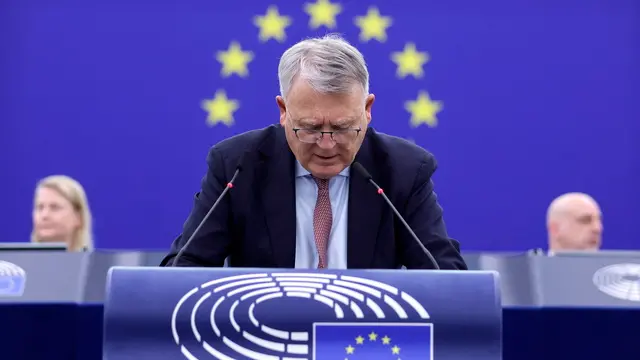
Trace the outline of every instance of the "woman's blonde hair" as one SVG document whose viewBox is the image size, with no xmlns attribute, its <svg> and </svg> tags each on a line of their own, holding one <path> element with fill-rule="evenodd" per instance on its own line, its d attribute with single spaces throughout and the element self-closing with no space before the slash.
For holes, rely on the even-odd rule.
<svg viewBox="0 0 640 360">
<path fill-rule="evenodd" d="M 68 251 L 89 251 L 93 250 L 93 241 L 92 216 L 86 194 L 84 189 L 80 183 L 71 177 L 63 175 L 52 175 L 40 180 L 37 185 L 36 190 L 36 194 L 39 189 L 45 187 L 53 190 L 57 192 L 69 201 L 80 216 L 81 222 L 81 227 L 74 235 L 71 244 L 68 245 Z M 31 242 L 38 242 L 34 229 L 31 234 Z"/>
</svg>

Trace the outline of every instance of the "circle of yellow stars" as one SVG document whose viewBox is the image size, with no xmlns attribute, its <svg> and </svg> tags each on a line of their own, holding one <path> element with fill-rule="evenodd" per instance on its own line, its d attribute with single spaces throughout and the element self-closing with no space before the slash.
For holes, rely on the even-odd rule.
<svg viewBox="0 0 640 360">
<path fill-rule="evenodd" d="M 389 349 L 393 355 L 400 355 L 401 348 L 396 345 L 391 346 L 391 338 L 386 335 L 380 339 L 381 343 L 390 347 Z M 355 354 L 358 345 L 364 345 L 366 339 L 360 335 L 355 339 L 356 348 L 350 344 L 345 348 L 346 355 L 350 355 Z M 368 342 L 374 342 L 378 341 L 378 337 L 379 335 L 372 331 L 371 333 L 367 335 L 368 339 Z M 345 357 L 345 360 L 348 360 L 348 357 Z"/>
<path fill-rule="evenodd" d="M 395 51 L 391 53 L 390 59 L 396 66 L 396 76 L 400 79 L 404 79 L 410 76 L 421 80 L 424 76 L 424 65 L 430 61 L 429 53 L 419 50 L 414 42 L 407 42 L 401 51 Z M 253 25 L 257 27 L 259 41 L 265 43 L 272 39 L 282 44 L 286 39 L 286 30 L 293 22 L 292 17 L 281 14 L 277 6 L 269 4 L 264 15 L 257 15 L 253 17 Z M 353 22 L 359 29 L 359 39 L 362 43 L 374 40 L 383 43 L 387 41 L 387 32 L 393 24 L 392 16 L 383 15 L 378 7 L 370 5 L 364 15 L 355 16 Z M 249 64 L 255 59 L 255 53 L 244 49 L 238 41 L 231 41 L 227 50 L 217 52 L 215 58 L 221 64 L 220 75 L 223 79 L 235 75 L 241 78 L 247 78 L 249 74 Z M 416 100 L 405 101 L 404 108 L 410 115 L 409 126 L 416 127 L 424 124 L 430 127 L 438 126 L 437 114 L 443 109 L 443 102 L 432 100 L 427 90 L 419 90 Z M 323 27 L 334 30 L 337 26 L 337 18 L 343 10 L 341 3 L 334 3 L 329 0 L 315 0 L 317 1 L 304 3 L 303 10 L 309 17 L 308 27 L 313 30 Z M 229 127 L 234 124 L 233 113 L 239 109 L 241 103 L 237 100 L 228 98 L 224 90 L 217 90 L 213 99 L 203 101 L 201 107 L 208 113 L 207 122 L 211 127 L 221 122 Z"/>
</svg>

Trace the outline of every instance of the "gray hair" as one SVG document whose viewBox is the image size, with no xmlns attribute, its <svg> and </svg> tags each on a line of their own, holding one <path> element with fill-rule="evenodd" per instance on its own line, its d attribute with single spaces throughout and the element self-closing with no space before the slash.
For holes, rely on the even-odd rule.
<svg viewBox="0 0 640 360">
<path fill-rule="evenodd" d="M 355 47 L 338 35 L 330 34 L 320 38 L 310 38 L 297 43 L 285 51 L 279 62 L 278 73 L 281 96 L 285 99 L 295 79 L 300 78 L 305 80 L 316 91 L 322 93 L 349 93 L 355 83 L 362 86 L 366 97 L 369 91 L 369 75 L 363 55 Z"/>
</svg>

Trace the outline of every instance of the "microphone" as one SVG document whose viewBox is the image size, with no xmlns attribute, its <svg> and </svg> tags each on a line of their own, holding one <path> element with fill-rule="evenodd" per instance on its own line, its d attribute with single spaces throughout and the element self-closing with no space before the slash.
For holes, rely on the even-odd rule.
<svg viewBox="0 0 640 360">
<path fill-rule="evenodd" d="M 207 220 L 213 212 L 220 202 L 225 196 L 230 189 L 234 187 L 234 183 L 237 176 L 242 171 L 244 160 L 246 153 L 244 153 L 241 157 L 239 162 L 233 175 L 231 179 L 227 184 L 222 192 L 207 213 L 192 234 L 179 251 L 174 258 L 171 267 L 175 267 L 179 259 L 183 254 Z"/>
<path fill-rule="evenodd" d="M 384 191 L 373 179 L 370 173 L 358 162 L 353 162 L 352 167 L 377 189 L 377 193 L 383 197 L 383 198 L 393 211 L 416 242 L 420 247 L 424 253 L 429 259 L 432 264 L 436 270 L 441 269 L 433 256 L 430 252 L 423 244 L 393 204 L 386 195 Z"/>
</svg>

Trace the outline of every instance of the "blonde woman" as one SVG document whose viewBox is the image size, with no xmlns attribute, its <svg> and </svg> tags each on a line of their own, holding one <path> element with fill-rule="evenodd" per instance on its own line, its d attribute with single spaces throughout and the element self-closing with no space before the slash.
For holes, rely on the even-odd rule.
<svg viewBox="0 0 640 360">
<path fill-rule="evenodd" d="M 92 216 L 84 189 L 76 180 L 64 175 L 53 175 L 39 181 L 35 193 L 33 213 L 33 228 L 31 238 L 32 242 L 63 242 L 67 244 L 68 251 L 88 251 L 93 250 L 92 228 Z"/>
</svg>

